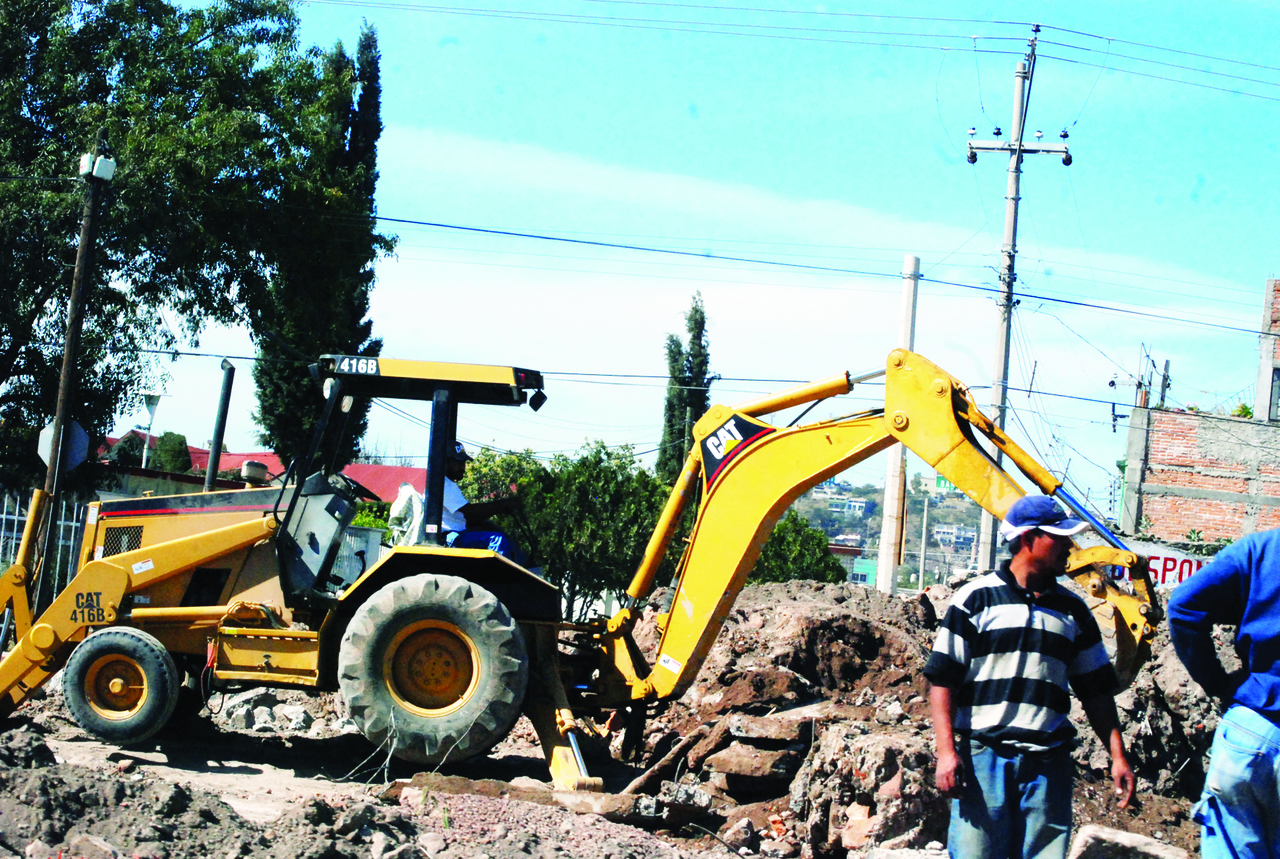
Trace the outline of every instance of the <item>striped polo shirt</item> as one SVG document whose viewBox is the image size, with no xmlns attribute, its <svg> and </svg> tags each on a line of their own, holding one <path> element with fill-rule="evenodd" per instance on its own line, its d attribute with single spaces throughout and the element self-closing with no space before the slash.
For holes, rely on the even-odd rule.
<svg viewBox="0 0 1280 859">
<path fill-rule="evenodd" d="M 1021 751 L 1046 751 L 1070 740 L 1076 733 L 1068 718 L 1070 703 L 1068 686 L 1082 699 L 1115 692 L 1118 685 L 1096 622 L 1083 601 L 1059 584 L 1039 597 L 1017 585 L 1006 560 L 999 570 L 976 579 L 955 593 L 924 672 L 931 683 L 954 690 L 956 734 Z"/>
</svg>

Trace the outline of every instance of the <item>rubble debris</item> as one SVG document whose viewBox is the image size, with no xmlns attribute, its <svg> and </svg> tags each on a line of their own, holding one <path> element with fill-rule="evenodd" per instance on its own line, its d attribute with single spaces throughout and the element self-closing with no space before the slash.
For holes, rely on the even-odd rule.
<svg viewBox="0 0 1280 859">
<path fill-rule="evenodd" d="M 656 763 L 651 766 L 640 776 L 635 779 L 622 790 L 623 794 L 647 793 L 651 787 L 661 783 L 663 779 L 671 775 L 684 759 L 691 748 L 697 745 L 711 730 L 706 726 L 701 726 L 678 742 Z"/>
<path fill-rule="evenodd" d="M 1190 855 L 1184 850 L 1146 836 L 1095 825 L 1087 825 L 1078 830 L 1067 859 L 1190 859 Z"/>
<path fill-rule="evenodd" d="M 157 855 L 172 859 L 274 855 L 392 859 L 523 859 L 527 857 L 638 859 L 726 856 L 729 850 L 807 859 L 940 859 L 950 808 L 933 787 L 933 738 L 921 669 L 951 589 L 934 586 L 919 598 L 902 599 L 851 586 L 794 582 L 745 588 L 687 694 L 648 719 L 639 765 L 618 764 L 605 779 L 609 794 L 558 793 L 549 788 L 532 728 L 522 722 L 490 757 L 336 798 L 301 795 L 288 800 L 288 812 L 269 824 L 247 820 L 215 796 L 200 791 L 197 765 L 187 785 L 177 789 L 155 778 L 146 755 L 108 755 L 99 771 L 59 764 L 42 738 L 50 731 L 82 737 L 68 717 L 57 686 L 0 727 L 0 856 L 57 856 Z M 1106 755 L 1079 712 L 1075 814 L 1082 831 L 1091 824 L 1153 837 L 1167 846 L 1196 851 L 1199 831 L 1188 811 L 1200 788 L 1219 706 L 1190 681 L 1163 634 L 1154 642 L 1154 656 L 1117 703 L 1141 782 L 1134 809 L 1115 810 Z M 196 735 L 239 747 L 238 760 L 291 748 L 305 755 L 333 744 L 352 756 L 332 777 L 369 756 L 362 777 L 388 778 L 334 696 L 295 690 L 248 689 L 215 694 L 200 716 L 163 740 L 162 748 L 176 753 Z M 642 648 L 657 645 L 649 608 L 635 630 Z M 413 770 L 392 764 L 391 776 L 411 775 Z"/>
</svg>

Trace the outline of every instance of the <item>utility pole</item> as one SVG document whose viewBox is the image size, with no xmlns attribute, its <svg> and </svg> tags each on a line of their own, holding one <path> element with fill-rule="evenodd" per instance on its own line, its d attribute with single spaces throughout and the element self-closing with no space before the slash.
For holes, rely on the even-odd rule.
<svg viewBox="0 0 1280 859">
<path fill-rule="evenodd" d="M 1064 165 L 1070 165 L 1072 160 L 1066 144 L 1040 144 L 1042 132 L 1035 132 L 1036 144 L 1024 143 L 1025 119 L 1029 102 L 1036 58 L 1037 37 L 1033 34 L 1025 59 L 1019 62 L 1015 75 L 1013 122 L 1009 141 L 969 141 L 967 159 L 971 164 L 976 163 L 978 152 L 1008 152 L 1009 160 L 1006 199 L 1006 213 L 998 305 L 1000 314 L 996 354 L 996 377 L 992 386 L 993 419 L 998 427 L 1005 429 L 1012 314 L 1017 302 L 1014 298 L 1017 222 L 1020 197 L 1021 161 L 1025 154 L 1060 154 Z M 995 522 L 991 514 L 984 511 L 981 520 L 979 560 L 982 569 L 992 569 L 995 565 Z M 997 450 L 994 455 L 997 465 L 1002 461 L 1002 454 Z M 998 127 L 992 134 L 998 138 L 1001 133 Z M 1068 134 L 1064 128 L 1060 136 L 1065 140 Z M 1033 33 L 1039 33 L 1039 25 L 1033 25 Z M 970 129 L 970 136 L 977 132 Z"/>
<path fill-rule="evenodd" d="M 921 548 L 920 557 L 920 591 L 926 587 L 926 569 L 928 534 L 928 517 L 930 496 L 927 488 L 923 499 Z"/>
<path fill-rule="evenodd" d="M 74 374 L 83 324 L 86 284 L 91 278 L 94 248 L 103 187 L 114 173 L 114 161 L 99 154 L 100 149 L 105 149 L 105 129 L 99 129 L 91 151 L 81 158 L 80 175 L 88 183 L 80 235 L 69 301 L 67 329 L 53 427 L 53 444 L 46 477 L 45 492 L 56 497 L 59 488 L 61 459 L 63 451 L 63 431 L 76 382 Z"/>
<path fill-rule="evenodd" d="M 76 386 L 75 372 L 84 317 L 85 296 L 92 279 L 93 256 L 103 189 L 114 175 L 115 161 L 99 152 L 106 149 L 105 128 L 99 128 L 90 152 L 81 157 L 79 172 L 88 185 L 68 307 L 68 319 L 55 413 L 52 428 L 52 441 L 44 491 L 50 496 L 46 506 L 44 551 L 35 596 L 37 615 L 53 598 L 53 571 L 50 567 L 50 547 L 56 534 L 57 504 L 66 445 L 65 428 L 69 421 L 68 413 Z"/>
<path fill-rule="evenodd" d="M 906 513 L 906 448 L 899 443 L 890 448 L 887 468 L 882 519 L 882 529 L 877 563 L 876 586 L 879 591 L 890 594 L 895 593 L 897 568 L 903 563 L 904 532 Z M 904 257 L 902 276 L 902 308 L 898 347 L 910 350 L 914 349 L 915 322 L 920 259 L 912 254 Z"/>
</svg>

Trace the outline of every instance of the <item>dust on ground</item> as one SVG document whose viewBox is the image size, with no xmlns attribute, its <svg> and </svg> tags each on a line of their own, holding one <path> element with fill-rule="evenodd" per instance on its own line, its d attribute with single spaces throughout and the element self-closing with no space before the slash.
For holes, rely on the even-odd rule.
<svg viewBox="0 0 1280 859">
<path fill-rule="evenodd" d="M 908 600 L 853 586 L 793 582 L 744 588 L 692 688 L 649 720 L 637 761 L 620 761 L 621 735 L 587 763 L 605 781 L 606 795 L 584 805 L 554 794 L 532 728 L 525 719 L 489 756 L 427 773 L 388 757 L 356 733 L 332 695 L 253 689 L 213 695 L 210 710 L 178 720 L 154 740 L 130 749 L 99 743 L 71 722 L 56 684 L 0 727 L 0 856 L 240 857 L 515 859 L 530 857 L 644 859 L 750 855 L 823 859 L 880 855 L 939 856 L 949 809 L 932 785 L 933 747 L 922 668 L 949 593 L 944 587 Z M 1203 782 L 1217 708 L 1186 675 L 1163 634 L 1134 684 L 1117 701 L 1139 778 L 1138 803 L 1126 812 L 1115 809 L 1105 752 L 1079 713 L 1075 826 L 1095 823 L 1152 837 L 1195 853 L 1199 833 L 1188 812 Z M 650 609 L 637 627 L 638 643 L 652 651 L 658 639 Z"/>
</svg>

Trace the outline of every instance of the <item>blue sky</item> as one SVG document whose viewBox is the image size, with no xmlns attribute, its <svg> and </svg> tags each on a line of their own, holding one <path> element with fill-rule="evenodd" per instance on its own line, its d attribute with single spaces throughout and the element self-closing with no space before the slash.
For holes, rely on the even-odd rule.
<svg viewBox="0 0 1280 859">
<path fill-rule="evenodd" d="M 1274 275 L 1280 72 L 1267 37 L 1280 29 L 1280 8 L 1272 4 L 1032 3 L 703 4 L 529 0 L 431 6 L 398 1 L 314 0 L 300 7 L 306 44 L 355 46 L 363 19 L 379 32 L 384 89 L 378 212 L 388 218 L 760 260 L 731 262 L 388 222 L 401 244 L 379 267 L 371 314 L 388 356 L 526 365 L 548 372 L 549 403 L 539 413 L 482 408 L 462 417 L 460 435 L 474 444 L 570 452 L 592 437 L 649 452 L 659 439 L 665 334 L 678 333 L 695 289 L 706 302 L 717 400 L 732 402 L 797 381 L 878 367 L 897 339 L 902 256 L 922 257 L 916 348 L 974 387 L 985 405 L 995 362 L 995 285 L 1003 227 L 1007 158 L 985 154 L 971 167 L 963 155 L 969 127 L 988 140 L 995 125 L 1010 132 L 1013 72 L 1037 21 L 1042 25 L 1027 126 L 1054 143 L 1067 128 L 1074 164 L 1043 154 L 1024 159 L 1012 387 L 1010 433 L 1103 507 L 1123 444 L 1132 377 L 1170 360 L 1173 402 L 1212 409 L 1252 400 L 1264 285 Z M 155 430 L 176 429 L 201 444 L 213 423 L 220 359 L 191 357 L 175 363 Z M 419 425 L 377 410 L 367 446 L 384 455 L 424 455 L 427 432 Z M 242 360 L 227 443 L 237 449 L 255 448 L 249 365 Z M 214 330 L 201 340 L 205 352 L 250 355 L 241 332 Z M 881 481 L 884 467 L 877 459 L 848 474 L 857 483 Z M 871 387 L 854 409 L 880 397 Z M 1112 434 L 1111 401 L 1121 416 Z"/>
</svg>

